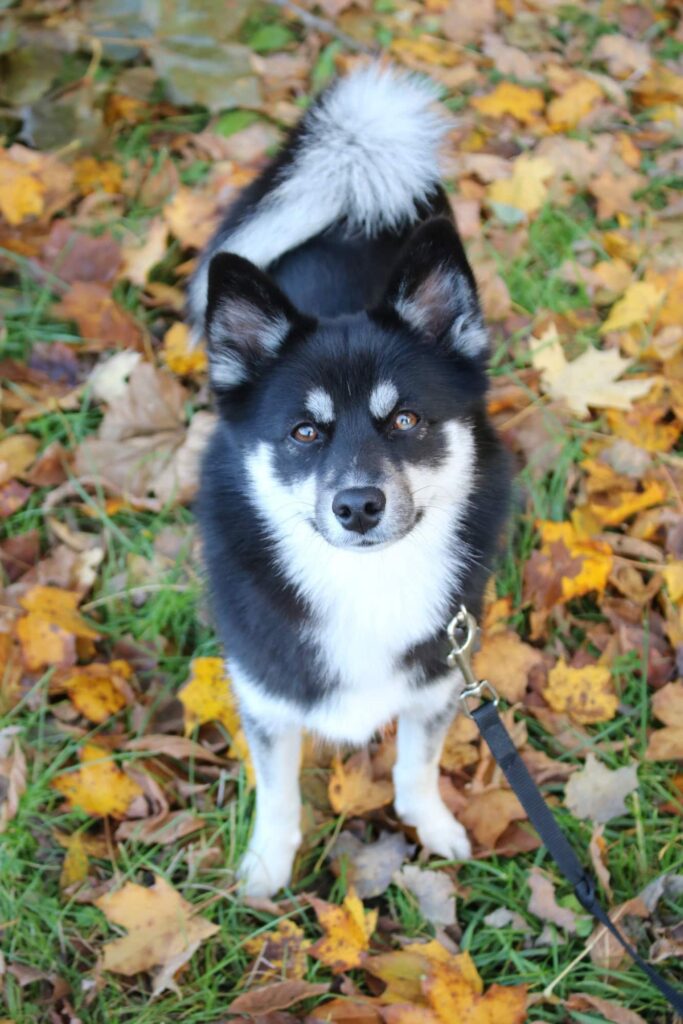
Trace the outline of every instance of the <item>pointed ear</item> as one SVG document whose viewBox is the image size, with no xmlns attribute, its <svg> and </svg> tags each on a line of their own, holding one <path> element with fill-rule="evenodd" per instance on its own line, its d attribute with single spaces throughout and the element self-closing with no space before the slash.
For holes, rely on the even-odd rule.
<svg viewBox="0 0 683 1024">
<path fill-rule="evenodd" d="M 417 334 L 426 341 L 471 358 L 485 358 L 488 350 L 488 340 L 478 300 L 475 281 L 455 226 L 445 217 L 432 219 L 419 227 L 408 240 L 391 277 L 385 296 L 375 314 L 396 314 Z"/>
<path fill-rule="evenodd" d="M 247 260 L 232 253 L 220 253 L 211 260 L 208 277 L 208 293 L 205 330 L 207 339 L 211 383 L 215 390 L 222 391 L 242 385 L 257 376 L 270 360 L 276 357 L 286 339 L 294 329 L 313 326 L 314 321 L 300 313 L 272 280 L 262 271 Z"/>
</svg>

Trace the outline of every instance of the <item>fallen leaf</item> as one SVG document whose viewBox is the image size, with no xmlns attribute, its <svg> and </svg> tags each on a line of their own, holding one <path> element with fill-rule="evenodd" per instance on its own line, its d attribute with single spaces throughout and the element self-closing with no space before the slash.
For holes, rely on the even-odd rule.
<svg viewBox="0 0 683 1024">
<path fill-rule="evenodd" d="M 585 78 L 575 83 L 565 90 L 561 96 L 554 99 L 548 104 L 547 113 L 547 119 L 549 124 L 554 131 L 563 132 L 575 127 L 591 110 L 597 101 L 602 98 L 603 92 L 599 85 L 593 80 Z"/>
<path fill-rule="evenodd" d="M 172 325 L 164 336 L 163 345 L 163 360 L 171 371 L 181 376 L 195 375 L 204 372 L 208 366 L 206 351 L 201 345 L 192 345 L 191 340 L 191 332 L 186 324 L 179 322 Z"/>
<path fill-rule="evenodd" d="M 587 943 L 592 963 L 601 968 L 611 970 L 618 968 L 628 955 L 619 941 L 603 926 L 598 923 Z M 629 933 L 629 925 L 628 918 L 632 916 L 643 919 L 650 917 L 650 910 L 641 897 L 637 896 L 620 905 L 609 910 L 608 915 L 612 922 L 618 925 L 619 930 L 623 932 L 633 945 L 637 944 Z"/>
<path fill-rule="evenodd" d="M 613 720 L 618 707 L 619 700 L 612 686 L 610 669 L 606 666 L 594 664 L 576 668 L 569 666 L 561 658 L 549 673 L 547 686 L 542 690 L 543 696 L 552 709 L 557 712 L 565 712 L 575 721 L 581 724 L 591 724 Z M 578 777 L 574 775 L 569 785 Z"/>
<path fill-rule="evenodd" d="M 463 953 L 446 963 L 434 963 L 423 985 L 428 1005 L 433 1009 L 439 1020 L 447 1024 L 495 1024 L 524 1024 L 527 1018 L 527 997 L 526 986 L 502 986 L 494 983 L 484 994 L 483 984 L 468 953 Z"/>
<path fill-rule="evenodd" d="M 141 787 L 116 765 L 108 750 L 93 744 L 87 744 L 78 752 L 82 767 L 77 771 L 66 772 L 56 776 L 50 784 L 68 800 L 70 806 L 98 817 L 110 816 L 123 819 L 134 797 L 143 795 Z"/>
<path fill-rule="evenodd" d="M 115 660 L 108 664 L 95 663 L 82 667 L 75 667 L 55 673 L 50 682 L 50 692 L 65 692 L 78 711 L 92 722 L 101 723 L 106 721 L 133 701 L 133 694 L 129 682 L 132 676 L 132 671 L 127 661 Z"/>
<path fill-rule="evenodd" d="M 624 359 L 615 349 L 601 350 L 591 347 L 570 363 L 566 359 L 555 323 L 538 339 L 531 339 L 532 364 L 541 371 L 543 390 L 554 398 L 563 400 L 578 417 L 585 418 L 590 415 L 590 407 L 601 408 L 629 409 L 634 400 L 647 394 L 654 382 L 652 378 L 622 381 L 618 380 L 633 363 L 631 359 Z"/>
<path fill-rule="evenodd" d="M 545 106 L 542 90 L 535 88 L 527 88 L 504 80 L 490 93 L 482 97 L 476 97 L 471 100 L 471 104 L 477 111 L 485 116 L 496 117 L 511 115 L 524 124 L 530 124 L 537 120 Z"/>
<path fill-rule="evenodd" d="M 59 881 L 60 889 L 65 889 L 82 882 L 87 878 L 89 870 L 89 860 L 86 845 L 80 832 L 76 832 L 67 837 L 65 845 L 66 850 Z"/>
<path fill-rule="evenodd" d="M 454 956 L 436 940 L 420 943 L 411 943 L 398 950 L 373 955 L 365 954 L 362 963 L 364 970 L 385 983 L 386 987 L 378 998 L 384 1004 L 424 1003 L 422 981 L 428 973 L 432 964 L 436 962 L 449 962 Z"/>
<path fill-rule="evenodd" d="M 612 897 L 612 892 L 610 882 L 610 873 L 607 865 L 605 859 L 607 852 L 607 845 L 604 839 L 604 825 L 595 825 L 593 831 L 589 845 L 589 851 L 594 872 L 610 901 Z"/>
<path fill-rule="evenodd" d="M 513 208 L 527 214 L 536 213 L 544 203 L 547 195 L 547 182 L 553 173 L 553 165 L 544 158 L 523 154 L 514 161 L 511 177 L 494 182 L 488 189 L 488 197 L 490 202 Z"/>
<path fill-rule="evenodd" d="M 651 283 L 643 281 L 631 283 L 622 298 L 617 301 L 611 309 L 608 317 L 600 329 L 600 333 L 604 334 L 610 331 L 624 330 L 635 326 L 646 325 L 650 322 L 655 312 L 665 295 L 665 290 Z"/>
<path fill-rule="evenodd" d="M 340 907 L 314 897 L 308 899 L 324 932 L 324 936 L 309 949 L 310 954 L 332 969 L 335 974 L 360 966 L 363 954 L 369 947 L 369 942 L 377 924 L 378 910 L 365 911 L 362 902 L 351 888 Z"/>
<path fill-rule="evenodd" d="M 485 31 L 493 26 L 496 16 L 496 10 L 494 0 L 482 0 L 476 6 L 466 0 L 450 0 L 443 22 L 443 29 L 446 36 L 450 39 L 461 44 L 469 44 L 477 42 Z"/>
<path fill-rule="evenodd" d="M 528 876 L 528 883 L 531 890 L 531 896 L 528 906 L 528 911 L 543 921 L 554 924 L 573 935 L 577 933 L 577 916 L 573 911 L 558 904 L 555 895 L 555 888 L 550 878 L 538 867 L 533 867 Z"/>
<path fill-rule="evenodd" d="M 121 275 L 140 287 L 145 287 L 152 270 L 165 256 L 168 238 L 168 225 L 160 218 L 155 218 L 147 227 L 142 241 L 135 238 L 124 244 L 122 248 L 122 258 L 123 262 Z"/>
<path fill-rule="evenodd" d="M 27 219 L 39 216 L 44 211 L 44 196 L 47 186 L 40 180 L 36 168 L 27 167 L 12 158 L 12 150 L 4 150 L 0 151 L 0 214 L 10 226 L 17 226 Z"/>
<path fill-rule="evenodd" d="M 180 187 L 170 201 L 165 204 L 162 213 L 163 218 L 171 233 L 179 240 L 182 245 L 189 248 L 202 249 L 208 243 L 214 232 L 218 211 L 217 199 L 195 189 Z"/>
<path fill-rule="evenodd" d="M 153 887 L 146 887 L 129 882 L 116 892 L 108 893 L 93 901 L 111 923 L 126 929 L 127 934 L 104 945 L 102 965 L 105 970 L 128 976 L 172 963 L 176 972 L 188 961 L 203 941 L 219 931 L 219 926 L 197 915 L 192 906 L 161 876 L 156 876 Z"/>
<path fill-rule="evenodd" d="M 443 926 L 453 925 L 456 921 L 455 887 L 451 878 L 445 872 L 421 868 L 416 865 L 407 865 L 394 875 L 396 883 L 410 892 L 416 897 L 422 916 L 432 924 Z"/>
<path fill-rule="evenodd" d="M 589 819 L 598 824 L 603 824 L 627 812 L 625 798 L 638 789 L 637 768 L 635 764 L 611 770 L 589 753 L 584 768 L 571 776 L 567 783 L 565 791 L 565 804 L 575 816 L 581 819 Z"/>
<path fill-rule="evenodd" d="M 361 899 L 365 899 L 378 896 L 385 892 L 401 865 L 413 855 L 415 847 L 408 844 L 402 832 L 393 833 L 381 832 L 377 840 L 369 843 L 363 843 L 352 833 L 344 831 L 338 837 L 329 851 L 329 860 L 338 863 L 345 859 L 346 863 L 345 877 Z"/>
<path fill-rule="evenodd" d="M 118 193 L 121 189 L 123 178 L 123 172 L 120 165 L 111 160 L 98 161 L 93 156 L 84 156 L 75 161 L 73 167 L 75 183 L 81 192 L 85 195 L 100 189 L 108 193 Z"/>
<path fill-rule="evenodd" d="M 255 936 L 246 940 L 244 944 L 245 951 L 256 960 L 249 973 L 250 979 L 255 979 L 261 984 L 269 981 L 303 979 L 307 969 L 307 952 L 312 943 L 306 938 L 303 929 L 289 918 L 279 921 L 275 929 Z"/>
<path fill-rule="evenodd" d="M 229 678 L 226 673 L 224 659 L 212 657 L 193 658 L 190 668 L 190 678 L 177 694 L 184 708 L 186 736 L 198 726 L 214 720 L 222 723 L 231 737 L 236 735 L 240 727 L 239 713 Z"/>
<path fill-rule="evenodd" d="M 648 44 L 620 34 L 608 34 L 600 36 L 592 52 L 592 59 L 606 62 L 611 75 L 622 77 L 635 73 L 642 75 L 648 71 L 652 60 Z"/>
<path fill-rule="evenodd" d="M 75 659 L 75 638 L 97 639 L 100 635 L 86 623 L 77 610 L 82 595 L 59 588 L 39 585 L 32 587 L 19 601 L 28 614 L 20 619 L 17 625 L 17 635 L 21 643 L 27 667 L 32 671 L 38 671 L 43 667 L 64 664 L 72 664 Z"/>
<path fill-rule="evenodd" d="M 476 677 L 488 680 L 502 697 L 510 704 L 521 700 L 526 692 L 528 675 L 531 669 L 542 662 L 542 653 L 530 645 L 523 642 L 515 632 L 507 631 L 490 636 L 484 635 L 480 650 L 474 655 L 473 664 Z"/>
<path fill-rule="evenodd" d="M 123 347 L 142 349 L 144 337 L 143 329 L 128 311 L 124 310 L 113 298 L 108 288 L 96 281 L 85 281 L 76 280 L 61 301 L 52 308 L 56 316 L 76 323 L 79 332 L 89 350 L 99 351 Z"/>
<path fill-rule="evenodd" d="M 676 603 L 683 602 L 683 560 L 671 562 L 662 569 L 662 574 L 666 582 L 671 600 Z M 683 714 L 681 720 L 678 724 L 683 724 Z"/>
<path fill-rule="evenodd" d="M 25 472 L 33 463 L 36 457 L 39 445 L 38 439 L 29 434 L 15 434 L 6 437 L 0 441 L 0 485 L 4 484 L 18 476 L 23 476 Z"/>
<path fill-rule="evenodd" d="M 569 1010 L 595 1010 L 607 1021 L 617 1024 L 647 1024 L 644 1018 L 634 1011 L 627 1008 L 622 1005 L 588 993 L 573 993 L 564 1004 Z M 605 39 L 610 37 L 601 37 Z"/>
<path fill-rule="evenodd" d="M 284 1010 L 305 999 L 322 995 L 328 992 L 331 986 L 327 983 L 313 983 L 299 979 L 291 979 L 259 986 L 239 996 L 226 1007 L 226 1011 L 230 1013 L 243 1014 L 259 1017 L 271 1014 L 279 1010 Z"/>
<path fill-rule="evenodd" d="M 19 801 L 26 788 L 27 774 L 27 764 L 17 736 L 18 726 L 8 726 L 0 730 L 0 833 L 5 831 L 9 822 L 15 817 L 19 806 Z"/>
<path fill-rule="evenodd" d="M 683 759 L 683 682 L 679 681 L 667 684 L 659 689 L 652 698 L 652 712 L 666 727 L 652 731 L 650 735 L 645 757 L 651 761 L 674 760 Z"/>
<path fill-rule="evenodd" d="M 510 789 L 492 789 L 481 793 L 475 794 L 469 798 L 467 806 L 459 815 L 461 822 L 474 836 L 481 847 L 487 850 L 493 850 L 497 842 L 512 822 L 526 819 L 527 815 L 515 794 Z"/>
<path fill-rule="evenodd" d="M 328 797 L 335 813 L 350 816 L 362 815 L 388 805 L 393 800 L 394 790 L 390 779 L 373 779 L 371 761 L 365 752 L 359 752 L 343 763 L 339 756 L 334 757 L 328 788 Z"/>
</svg>

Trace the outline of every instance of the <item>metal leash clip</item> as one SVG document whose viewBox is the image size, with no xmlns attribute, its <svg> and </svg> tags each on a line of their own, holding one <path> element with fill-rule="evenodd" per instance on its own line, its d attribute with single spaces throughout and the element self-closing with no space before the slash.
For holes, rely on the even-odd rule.
<svg viewBox="0 0 683 1024">
<path fill-rule="evenodd" d="M 474 718 L 468 704 L 468 699 L 487 697 L 496 707 L 499 702 L 499 697 L 494 687 L 486 680 L 477 680 L 473 673 L 471 662 L 472 653 L 478 634 L 477 619 L 462 605 L 447 627 L 447 633 L 452 648 L 447 656 L 447 662 L 450 668 L 459 668 L 464 678 L 466 685 L 459 697 L 461 709 L 470 718 Z"/>
</svg>

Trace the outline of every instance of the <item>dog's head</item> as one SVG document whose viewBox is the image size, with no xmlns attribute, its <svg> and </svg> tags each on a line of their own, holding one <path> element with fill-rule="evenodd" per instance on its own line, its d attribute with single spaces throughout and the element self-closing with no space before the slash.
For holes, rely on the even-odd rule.
<svg viewBox="0 0 683 1024">
<path fill-rule="evenodd" d="M 475 475 L 475 420 L 480 417 L 486 382 L 487 341 L 471 271 L 455 230 L 447 219 L 435 219 L 416 230 L 395 266 L 382 302 L 370 311 L 328 321 L 311 319 L 295 308 L 270 277 L 236 254 L 218 254 L 211 263 L 206 323 L 211 381 L 220 410 L 244 459 L 252 502 L 274 527 L 285 533 L 305 523 L 336 548 L 372 549 L 401 539 L 426 517 L 444 518 L 465 503 Z"/>
</svg>

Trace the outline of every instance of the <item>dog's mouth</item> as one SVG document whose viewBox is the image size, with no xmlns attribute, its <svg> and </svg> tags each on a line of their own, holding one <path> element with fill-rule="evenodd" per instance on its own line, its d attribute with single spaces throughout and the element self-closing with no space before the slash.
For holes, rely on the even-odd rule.
<svg viewBox="0 0 683 1024">
<path fill-rule="evenodd" d="M 310 525 L 330 546 L 340 550 L 344 550 L 356 552 L 365 552 L 385 550 L 405 538 L 423 518 L 423 511 L 418 509 L 412 521 L 390 531 L 383 530 L 381 526 L 365 534 L 354 534 L 350 532 L 331 532 L 323 526 L 322 528 L 314 519 L 309 519 Z"/>
</svg>

